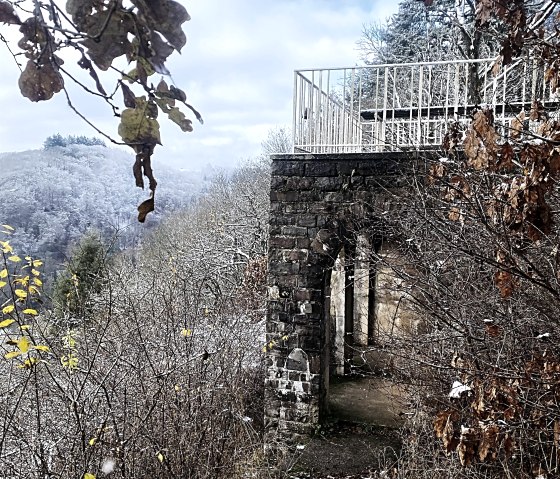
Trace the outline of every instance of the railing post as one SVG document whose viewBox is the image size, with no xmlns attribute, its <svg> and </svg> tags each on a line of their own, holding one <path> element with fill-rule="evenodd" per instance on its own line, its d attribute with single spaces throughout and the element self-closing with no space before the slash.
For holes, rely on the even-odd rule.
<svg viewBox="0 0 560 479">
<path fill-rule="evenodd" d="M 297 96 L 298 92 L 298 73 L 296 70 L 294 73 L 293 100 L 293 108 L 292 131 L 292 153 L 295 153 L 298 145 L 297 131 L 298 125 L 297 117 L 298 117 L 298 100 Z"/>
<path fill-rule="evenodd" d="M 422 134 L 422 127 L 421 122 L 422 118 L 421 115 L 422 107 L 423 85 L 423 66 L 421 65 L 419 69 L 419 86 L 418 107 L 417 130 L 417 146 L 421 146 Z"/>
</svg>

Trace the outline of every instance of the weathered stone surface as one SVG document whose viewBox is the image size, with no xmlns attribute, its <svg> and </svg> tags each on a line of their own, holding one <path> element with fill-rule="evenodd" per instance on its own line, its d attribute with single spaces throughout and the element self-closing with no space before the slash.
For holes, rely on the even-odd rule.
<svg viewBox="0 0 560 479">
<path fill-rule="evenodd" d="M 286 361 L 286 369 L 294 371 L 302 371 L 304 372 L 309 370 L 308 358 L 306 353 L 300 348 L 294 348 L 290 353 Z"/>
</svg>

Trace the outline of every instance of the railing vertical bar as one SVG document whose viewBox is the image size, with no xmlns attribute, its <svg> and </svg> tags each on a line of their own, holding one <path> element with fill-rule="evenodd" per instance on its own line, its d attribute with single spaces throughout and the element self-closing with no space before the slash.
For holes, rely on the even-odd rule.
<svg viewBox="0 0 560 479">
<path fill-rule="evenodd" d="M 522 86 L 522 96 L 521 100 L 522 104 L 526 104 L 526 96 L 527 76 L 527 62 L 523 62 Z"/>
<path fill-rule="evenodd" d="M 343 85 L 342 106 L 340 109 L 342 132 L 341 142 L 340 143 L 341 147 L 339 151 L 344 151 L 344 145 L 346 142 L 347 132 L 345 115 L 346 109 L 346 90 L 347 86 L 346 81 L 346 69 L 343 69 Z"/>
<path fill-rule="evenodd" d="M 376 74 L 375 107 L 375 115 L 374 124 L 375 128 L 374 135 L 373 139 L 376 145 L 376 151 L 379 151 L 380 135 L 380 123 L 378 115 L 379 115 L 379 91 L 380 73 L 380 69 L 376 67 Z"/>
<path fill-rule="evenodd" d="M 549 100 L 550 100 L 550 95 L 547 99 L 546 89 L 547 91 L 546 72 L 546 65 L 543 64 L 542 69 L 542 79 L 543 86 L 542 84 L 543 92 L 542 100 L 543 102 Z"/>
<path fill-rule="evenodd" d="M 487 98 L 487 91 L 488 73 L 489 69 L 487 65 L 483 64 L 484 71 L 483 82 L 483 97 L 482 99 L 483 103 L 488 103 Z"/>
<path fill-rule="evenodd" d="M 417 143 L 419 147 L 421 145 L 422 131 L 421 119 L 421 114 L 423 102 L 423 78 L 424 74 L 423 69 L 423 65 L 421 65 L 419 69 L 419 83 L 418 110 L 419 112 L 417 122 L 417 129 L 418 127 L 417 136 Z"/>
<path fill-rule="evenodd" d="M 446 86 L 446 90 L 444 106 L 444 121 L 446 125 L 448 122 L 449 110 L 448 112 L 449 106 L 449 95 L 451 76 L 450 64 L 448 64 L 447 67 Z"/>
<path fill-rule="evenodd" d="M 318 71 L 319 78 L 318 82 L 317 99 L 316 105 L 317 105 L 316 117 L 318 120 L 318 126 L 315 133 L 315 145 L 322 145 L 324 141 L 323 131 L 324 121 L 324 117 L 322 114 L 322 102 L 323 96 L 322 83 L 323 69 Z M 324 147 L 319 146 L 318 151 L 322 152 Z"/>
<path fill-rule="evenodd" d="M 299 73 L 294 72 L 294 80 L 293 99 L 293 103 L 292 108 L 293 106 L 292 130 L 292 152 L 295 153 L 295 149 L 297 145 L 298 141 L 296 133 L 298 125 L 297 126 L 298 108 L 297 96 L 298 90 L 298 77 Z"/>
<path fill-rule="evenodd" d="M 413 134 L 413 117 L 414 95 L 414 78 L 415 68 L 411 68 L 411 79 L 410 86 L 411 90 L 410 93 L 410 98 L 409 102 L 410 106 L 409 121 L 407 131 L 408 129 L 407 138 L 407 145 L 412 142 Z"/>
<path fill-rule="evenodd" d="M 454 117 L 455 121 L 458 121 L 459 94 L 460 90 L 460 64 L 458 63 L 457 62 L 455 70 L 454 89 Z"/>
<path fill-rule="evenodd" d="M 466 113 L 468 104 L 469 90 L 470 86 L 469 81 L 469 71 L 468 64 L 465 64 L 465 84 L 464 105 L 464 114 Z"/>
<path fill-rule="evenodd" d="M 427 101 L 427 115 L 426 128 L 425 137 L 427 142 L 429 143 L 430 139 L 431 128 L 430 121 L 431 117 L 430 116 L 430 109 L 432 101 L 432 70 L 433 66 L 429 64 L 428 69 L 428 78 Z"/>
<path fill-rule="evenodd" d="M 314 128 L 313 105 L 313 94 L 315 79 L 315 70 L 313 70 L 311 76 L 311 84 L 308 88 L 308 99 L 307 104 L 308 102 L 307 115 L 307 144 L 312 146 L 312 140 Z"/>
<path fill-rule="evenodd" d="M 301 137 L 302 145 L 307 145 L 308 114 L 307 110 L 308 108 L 308 95 L 309 81 L 306 77 L 305 80 L 301 77 L 301 92 L 300 92 L 302 108 L 301 117 Z"/>
<path fill-rule="evenodd" d="M 327 70 L 327 75 L 326 84 L 327 82 L 326 91 L 326 119 L 327 123 L 326 142 L 327 145 L 330 145 L 332 141 L 332 133 L 334 126 L 332 119 L 331 103 L 330 96 L 330 76 L 331 70 Z"/>
<path fill-rule="evenodd" d="M 350 97 L 349 120 L 350 124 L 349 127 L 350 132 L 350 137 L 349 141 L 351 145 L 355 144 L 354 116 L 354 103 L 355 81 L 355 68 L 351 68 L 351 75 L 350 82 L 351 80 L 350 91 Z"/>
<path fill-rule="evenodd" d="M 358 132 L 357 130 L 358 142 L 358 146 L 362 147 L 363 139 L 362 122 L 361 118 L 362 104 L 363 90 L 362 85 L 364 68 L 360 68 L 358 78 L 358 105 L 357 122 Z"/>
<path fill-rule="evenodd" d="M 388 67 L 384 67 L 384 84 L 383 115 L 383 122 L 381 126 L 382 130 L 381 135 L 381 142 L 384 149 L 385 146 L 387 122 L 387 112 L 388 90 Z"/>
<path fill-rule="evenodd" d="M 505 124 L 505 120 L 506 116 L 505 107 L 507 99 L 507 84 L 508 66 L 504 67 L 503 79 L 502 94 L 502 116 L 501 114 L 502 122 L 502 126 L 506 126 Z"/>
<path fill-rule="evenodd" d="M 400 102 L 398 99 L 398 95 L 396 87 L 397 79 L 397 66 L 393 67 L 392 80 L 393 89 L 391 105 L 392 112 L 391 117 L 391 129 L 394 133 L 395 138 L 394 139 L 397 148 L 399 145 L 398 130 L 398 122 L 395 116 L 395 110 L 400 106 Z"/>
<path fill-rule="evenodd" d="M 531 101 L 533 101 L 537 99 L 537 93 L 536 88 L 537 90 L 537 84 L 538 68 L 536 64 L 536 59 L 533 58 L 532 65 L 532 92 Z"/>
</svg>

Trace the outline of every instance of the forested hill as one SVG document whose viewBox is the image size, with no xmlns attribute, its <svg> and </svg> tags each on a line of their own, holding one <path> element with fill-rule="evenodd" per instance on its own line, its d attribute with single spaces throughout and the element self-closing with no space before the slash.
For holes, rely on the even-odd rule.
<svg viewBox="0 0 560 479">
<path fill-rule="evenodd" d="M 0 153 L 0 190 L 2 197 L 0 204 L 0 224 L 9 224 L 16 229 L 12 242 L 22 253 L 36 255 L 46 260 L 48 270 L 53 271 L 63 261 L 70 245 L 74 244 L 88 230 L 97 230 L 107 237 L 119 236 L 118 245 L 121 249 L 138 243 L 143 232 L 157 224 L 164 216 L 188 205 L 205 188 L 205 178 L 202 173 L 175 169 L 160 164 L 155 172 L 159 183 L 156 212 L 148 217 L 146 224 L 141 225 L 136 222 L 137 205 L 148 196 L 147 192 L 135 187 L 132 175 L 133 158 L 130 154 L 106 147 L 73 144 L 67 146 L 15 153 Z"/>
</svg>

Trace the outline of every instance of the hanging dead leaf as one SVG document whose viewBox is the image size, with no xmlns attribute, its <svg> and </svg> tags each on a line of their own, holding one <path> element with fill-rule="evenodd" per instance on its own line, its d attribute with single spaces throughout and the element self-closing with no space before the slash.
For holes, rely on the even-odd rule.
<svg viewBox="0 0 560 479">
<path fill-rule="evenodd" d="M 24 70 L 20 76 L 18 83 L 22 95 L 34 102 L 49 100 L 56 93 L 60 91 L 64 88 L 64 81 L 57 68 L 51 63 L 46 63 L 42 65 L 36 65 L 34 61 L 29 60 Z"/>
<path fill-rule="evenodd" d="M 153 195 L 148 199 L 141 203 L 138 207 L 138 221 L 141 223 L 145 222 L 147 215 L 155 209 L 154 204 L 154 195 Z"/>
<path fill-rule="evenodd" d="M 180 4 L 172 0 L 132 0 L 132 3 L 137 6 L 150 29 L 157 31 L 162 34 L 169 44 L 179 52 L 186 42 L 186 37 L 181 26 L 184 22 L 191 19 L 186 9 Z"/>
<path fill-rule="evenodd" d="M 88 54 L 97 67 L 104 71 L 108 70 L 116 58 L 128 54 L 132 51 L 132 45 L 128 38 L 129 33 L 134 35 L 135 29 L 135 25 L 130 16 L 125 12 L 102 10 L 89 16 L 87 22 L 84 26 L 85 32 L 89 34 L 91 38 L 87 38 L 81 42 L 88 49 Z"/>
<path fill-rule="evenodd" d="M 461 433 L 457 450 L 460 461 L 463 466 L 467 466 L 471 464 L 475 456 L 475 455 L 479 440 L 477 432 L 474 428 L 466 427 L 461 425 Z"/>
<path fill-rule="evenodd" d="M 501 330 L 500 326 L 497 325 L 492 323 L 485 323 L 485 327 L 487 334 L 491 337 L 495 338 L 500 336 L 501 334 Z"/>
<path fill-rule="evenodd" d="M 17 16 L 11 3 L 3 0 L 0 0 L 0 22 L 6 24 L 14 24 L 21 25 L 21 22 L 18 16 Z"/>
<path fill-rule="evenodd" d="M 120 84 L 123 95 L 123 99 L 124 103 L 127 108 L 133 108 L 133 109 L 137 107 L 136 99 L 131 89 L 121 81 L 118 83 Z"/>
<path fill-rule="evenodd" d="M 192 121 L 186 118 L 184 114 L 176 107 L 172 107 L 168 113 L 168 118 L 181 127 L 181 130 L 185 132 L 193 132 Z"/>
<path fill-rule="evenodd" d="M 160 144 L 160 137 L 159 124 L 154 117 L 153 106 L 156 106 L 150 101 L 146 101 L 145 97 L 135 97 L 136 108 L 128 108 L 123 111 L 121 115 L 121 121 L 118 128 L 118 133 L 125 142 L 132 145 L 151 145 Z"/>
<path fill-rule="evenodd" d="M 448 214 L 448 218 L 452 221 L 458 221 L 461 217 L 461 213 L 460 209 L 456 207 L 452 207 L 449 212 Z"/>
<path fill-rule="evenodd" d="M 103 87 L 95 69 L 94 68 L 90 60 L 86 56 L 82 54 L 81 58 L 78 62 L 78 64 L 82 69 L 87 70 L 89 74 L 93 79 L 96 85 L 97 91 L 103 95 L 107 95 L 107 94 Z"/>
<path fill-rule="evenodd" d="M 507 298 L 511 297 L 516 285 L 516 280 L 510 272 L 506 271 L 497 271 L 494 276 L 494 280 L 502 298 Z"/>
<path fill-rule="evenodd" d="M 434 421 L 434 430 L 436 437 L 440 438 L 447 453 L 455 450 L 459 442 L 457 435 L 455 432 L 454 423 L 458 418 L 456 411 L 450 410 L 441 411 L 436 415 L 436 419 Z"/>
<path fill-rule="evenodd" d="M 480 461 L 485 461 L 489 456 L 492 460 L 496 460 L 498 451 L 499 427 L 495 424 L 490 424 L 484 426 L 482 430 L 482 438 L 478 447 L 478 453 Z"/>
</svg>

